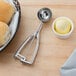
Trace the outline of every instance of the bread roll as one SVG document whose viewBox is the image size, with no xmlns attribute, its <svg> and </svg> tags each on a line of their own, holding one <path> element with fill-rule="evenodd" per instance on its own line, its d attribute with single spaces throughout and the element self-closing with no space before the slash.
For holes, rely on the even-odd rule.
<svg viewBox="0 0 76 76">
<path fill-rule="evenodd" d="M 12 17 L 15 11 L 14 7 L 10 4 L 7 2 L 3 0 L 0 0 L 0 21 L 4 22 L 8 24 Z"/>
<path fill-rule="evenodd" d="M 7 42 L 10 37 L 10 32 L 9 28 L 7 24 L 3 22 L 0 22 L 0 46 L 4 45 L 6 42 L 6 40 Z"/>
</svg>

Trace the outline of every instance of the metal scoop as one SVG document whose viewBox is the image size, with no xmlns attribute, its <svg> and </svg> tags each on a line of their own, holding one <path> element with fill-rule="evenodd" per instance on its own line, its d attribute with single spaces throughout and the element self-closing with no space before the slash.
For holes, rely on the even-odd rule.
<svg viewBox="0 0 76 76">
<path fill-rule="evenodd" d="M 22 44 L 17 51 L 15 55 L 15 58 L 19 59 L 20 61 L 24 63 L 31 64 L 33 63 L 37 54 L 39 46 L 39 39 L 40 41 L 39 35 L 42 28 L 43 24 L 47 22 L 51 19 L 52 15 L 52 13 L 50 9 L 46 8 L 43 8 L 39 10 L 37 15 L 38 15 L 39 20 L 40 18 L 41 23 L 39 27 L 36 31 L 37 32 L 35 32 L 28 37 Z M 26 57 L 22 55 L 21 54 L 22 49 L 31 41 L 30 45 L 29 43 L 29 48 L 28 49 L 30 49 L 30 47 L 32 47 L 33 42 L 36 38 L 36 44 L 34 50 L 34 52 L 32 56 L 30 61 L 27 60 L 27 57 Z M 27 50 L 28 52 L 32 50 L 28 50 Z"/>
</svg>

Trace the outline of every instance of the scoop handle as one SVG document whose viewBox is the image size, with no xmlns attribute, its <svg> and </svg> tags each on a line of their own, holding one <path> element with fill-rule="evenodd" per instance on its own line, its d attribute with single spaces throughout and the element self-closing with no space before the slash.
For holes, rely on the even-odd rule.
<svg viewBox="0 0 76 76">
<path fill-rule="evenodd" d="M 37 54 L 39 46 L 39 42 L 40 38 L 39 36 L 41 35 L 39 35 L 43 25 L 42 21 L 40 25 L 37 30 L 37 31 L 27 38 L 18 49 L 15 55 L 15 58 L 19 59 L 21 62 L 31 64 L 33 63 Z M 33 42 L 36 38 L 36 44 L 33 55 L 32 54 L 31 61 L 28 61 L 27 58 L 20 54 L 23 48 L 31 41 L 30 47 L 28 49 L 30 49 L 31 45 L 32 47 Z M 29 52 L 30 50 L 27 51 Z"/>
<path fill-rule="evenodd" d="M 15 58 L 19 59 L 20 61 L 24 63 L 31 64 L 34 62 L 36 55 L 38 51 L 39 45 L 39 32 L 36 36 L 36 33 L 33 34 L 26 39 L 18 49 L 15 55 Z M 36 45 L 33 55 L 31 59 L 31 61 L 27 61 L 27 58 L 20 54 L 23 48 L 31 41 L 32 41 L 33 43 L 34 39 L 38 40 L 36 41 Z M 30 48 L 32 44 L 31 42 L 29 49 Z"/>
</svg>

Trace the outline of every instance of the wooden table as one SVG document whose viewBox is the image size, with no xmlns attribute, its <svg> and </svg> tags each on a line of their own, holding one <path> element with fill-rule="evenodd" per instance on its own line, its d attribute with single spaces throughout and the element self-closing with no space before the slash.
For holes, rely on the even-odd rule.
<svg viewBox="0 0 76 76">
<path fill-rule="evenodd" d="M 70 38 L 65 40 L 63 40 L 56 38 L 52 32 L 51 27 L 52 23 L 54 19 L 60 16 L 66 16 L 73 20 L 75 29 L 76 29 L 76 0 L 20 0 L 20 2 L 22 10 L 22 16 L 20 26 L 18 32 L 17 32 L 15 37 L 11 43 L 4 51 L 0 53 L 0 76 L 60 76 L 60 71 L 59 73 L 60 68 L 64 63 L 73 51 L 75 49 L 76 45 L 76 30 L 74 30 L 74 31 Z M 36 30 L 39 25 L 40 22 L 37 17 L 37 11 L 41 8 L 43 7 L 47 7 L 51 9 L 53 13 L 53 16 L 50 22 L 46 24 L 43 28 L 41 32 L 40 46 L 37 57 L 36 58 L 35 63 L 32 65 L 24 65 L 20 63 L 22 62 L 18 62 L 20 61 L 14 59 L 13 57 L 17 49 L 20 45 L 25 39 L 28 36 L 33 32 Z"/>
</svg>

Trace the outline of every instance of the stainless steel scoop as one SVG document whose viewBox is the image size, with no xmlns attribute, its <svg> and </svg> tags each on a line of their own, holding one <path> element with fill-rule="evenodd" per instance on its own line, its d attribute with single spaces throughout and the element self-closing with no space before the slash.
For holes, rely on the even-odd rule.
<svg viewBox="0 0 76 76">
<path fill-rule="evenodd" d="M 42 28 L 43 24 L 44 23 L 48 22 L 52 16 L 52 13 L 50 9 L 46 8 L 43 8 L 39 10 L 37 15 L 38 15 L 39 20 L 40 18 L 41 23 L 39 27 L 36 31 L 37 32 L 35 32 L 28 37 L 22 44 L 17 51 L 15 55 L 15 58 L 19 59 L 21 62 L 31 64 L 33 63 L 37 54 L 39 46 L 39 39 L 40 41 L 39 35 Z M 32 56 L 30 61 L 27 60 L 27 57 L 22 55 L 21 52 L 24 47 L 31 41 L 30 45 L 29 43 L 29 48 L 30 50 L 30 47 L 32 47 L 33 42 L 36 38 L 36 44 L 34 50 L 34 52 Z M 32 51 L 27 49 L 28 53 L 30 51 Z"/>
</svg>

